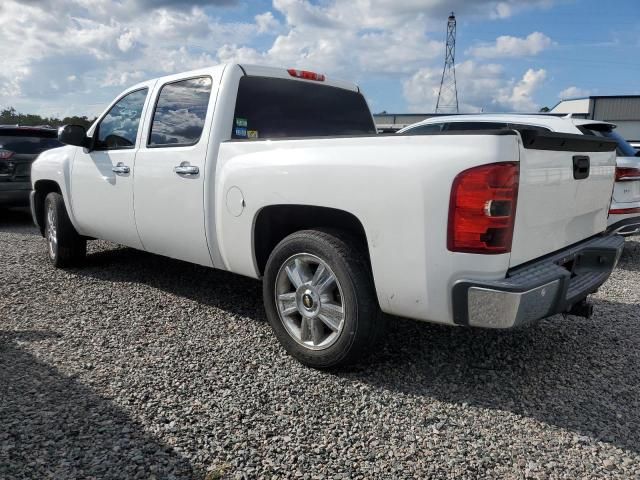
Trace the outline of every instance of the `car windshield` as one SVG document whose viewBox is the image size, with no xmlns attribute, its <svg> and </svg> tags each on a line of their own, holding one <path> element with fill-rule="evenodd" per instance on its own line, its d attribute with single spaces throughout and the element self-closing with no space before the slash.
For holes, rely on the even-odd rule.
<svg viewBox="0 0 640 480">
<path fill-rule="evenodd" d="M 607 129 L 594 128 L 590 125 L 587 125 L 579 129 L 585 134 L 590 135 L 600 136 L 612 139 L 616 141 L 618 145 L 617 148 L 617 155 L 621 157 L 627 157 L 640 156 L 636 150 L 619 134 L 614 130 L 609 128 Z"/>
<path fill-rule="evenodd" d="M 46 150 L 63 146 L 57 139 L 55 131 L 51 132 L 33 131 L 12 131 L 10 132 L 0 132 L 0 149 L 9 150 L 18 154 L 27 154 L 36 155 Z"/>
</svg>

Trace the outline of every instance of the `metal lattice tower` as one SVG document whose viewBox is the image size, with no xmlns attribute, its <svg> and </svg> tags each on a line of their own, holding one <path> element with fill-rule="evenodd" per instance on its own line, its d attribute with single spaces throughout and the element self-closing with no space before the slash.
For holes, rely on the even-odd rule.
<svg viewBox="0 0 640 480">
<path fill-rule="evenodd" d="M 445 55 L 445 61 L 436 107 L 436 113 L 458 113 L 458 101 L 455 68 L 455 53 L 456 31 L 456 21 L 453 11 L 448 18 L 447 29 Z"/>
</svg>

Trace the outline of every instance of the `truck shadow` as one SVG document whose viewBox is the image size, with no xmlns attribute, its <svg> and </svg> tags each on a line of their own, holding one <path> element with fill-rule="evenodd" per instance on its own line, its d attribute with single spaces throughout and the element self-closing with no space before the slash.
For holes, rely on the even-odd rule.
<svg viewBox="0 0 640 480">
<path fill-rule="evenodd" d="M 105 249 L 90 253 L 96 242 L 89 242 L 89 252 L 86 263 L 81 269 L 72 270 L 74 274 L 105 280 L 111 282 L 136 282 L 207 305 L 215 307 L 239 315 L 264 320 L 262 297 L 262 285 L 260 281 L 223 271 L 184 262 L 124 247 Z M 99 242 L 103 245 L 107 242 Z"/>
<path fill-rule="evenodd" d="M 43 331 L 0 331 L 0 421 L 2 425 L 0 432 L 0 478 L 149 478 L 152 474 L 159 478 L 192 478 L 193 472 L 188 461 L 168 446 L 145 434 L 141 425 L 109 401 L 97 395 L 74 379 L 45 364 L 21 347 L 25 342 L 35 342 L 57 337 L 54 333 Z"/>
<path fill-rule="evenodd" d="M 383 343 L 371 358 L 350 369 L 329 374 L 373 385 L 378 388 L 455 404 L 467 404 L 474 407 L 508 411 L 574 432 L 585 442 L 604 441 L 635 452 L 640 451 L 640 305 L 613 302 L 597 298 L 596 315 L 589 320 L 556 316 L 528 329 L 512 331 L 497 331 L 447 327 L 394 318 L 389 319 L 389 331 Z M 261 283 L 255 280 L 125 248 L 100 251 L 89 255 L 87 266 L 73 273 L 113 282 L 137 282 L 239 315 L 261 321 L 265 318 L 262 305 Z M 631 265 L 635 254 L 631 250 L 623 255 L 620 268 Z"/>
</svg>

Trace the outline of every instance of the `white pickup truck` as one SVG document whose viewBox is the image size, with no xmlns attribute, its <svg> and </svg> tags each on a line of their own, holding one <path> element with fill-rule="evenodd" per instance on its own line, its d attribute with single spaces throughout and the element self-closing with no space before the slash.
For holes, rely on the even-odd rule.
<svg viewBox="0 0 640 480">
<path fill-rule="evenodd" d="M 265 311 L 276 336 L 290 354 L 309 366 L 327 368 L 358 360 L 380 335 L 385 313 L 452 325 L 498 328 L 518 327 L 562 311 L 587 317 L 592 311 L 585 298 L 607 280 L 623 249 L 623 238 L 604 234 L 614 178 L 616 142 L 601 137 L 528 131 L 472 131 L 416 136 L 379 136 L 359 87 L 314 72 L 228 64 L 152 80 L 134 86 L 118 96 L 88 131 L 78 126 L 64 126 L 58 137 L 66 146 L 42 153 L 32 166 L 32 216 L 47 240 L 50 261 L 59 268 L 79 264 L 86 253 L 86 240 L 100 238 L 153 253 L 263 279 Z"/>
</svg>

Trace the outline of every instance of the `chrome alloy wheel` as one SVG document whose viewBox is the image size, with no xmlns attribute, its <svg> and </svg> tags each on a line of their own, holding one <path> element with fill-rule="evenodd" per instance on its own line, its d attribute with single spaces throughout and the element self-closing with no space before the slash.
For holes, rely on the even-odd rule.
<svg viewBox="0 0 640 480">
<path fill-rule="evenodd" d="M 312 254 L 303 253 L 292 256 L 283 263 L 276 277 L 275 299 L 278 312 L 285 329 L 294 340 L 305 347 L 314 350 L 321 350 L 329 347 L 337 341 L 344 327 L 345 307 L 341 287 L 335 274 L 324 261 Z"/>
<path fill-rule="evenodd" d="M 56 217 L 56 213 L 54 205 L 52 203 L 48 205 L 47 214 L 47 223 L 46 227 L 47 237 L 47 242 L 51 258 L 55 258 L 57 250 L 57 240 Z"/>
</svg>

